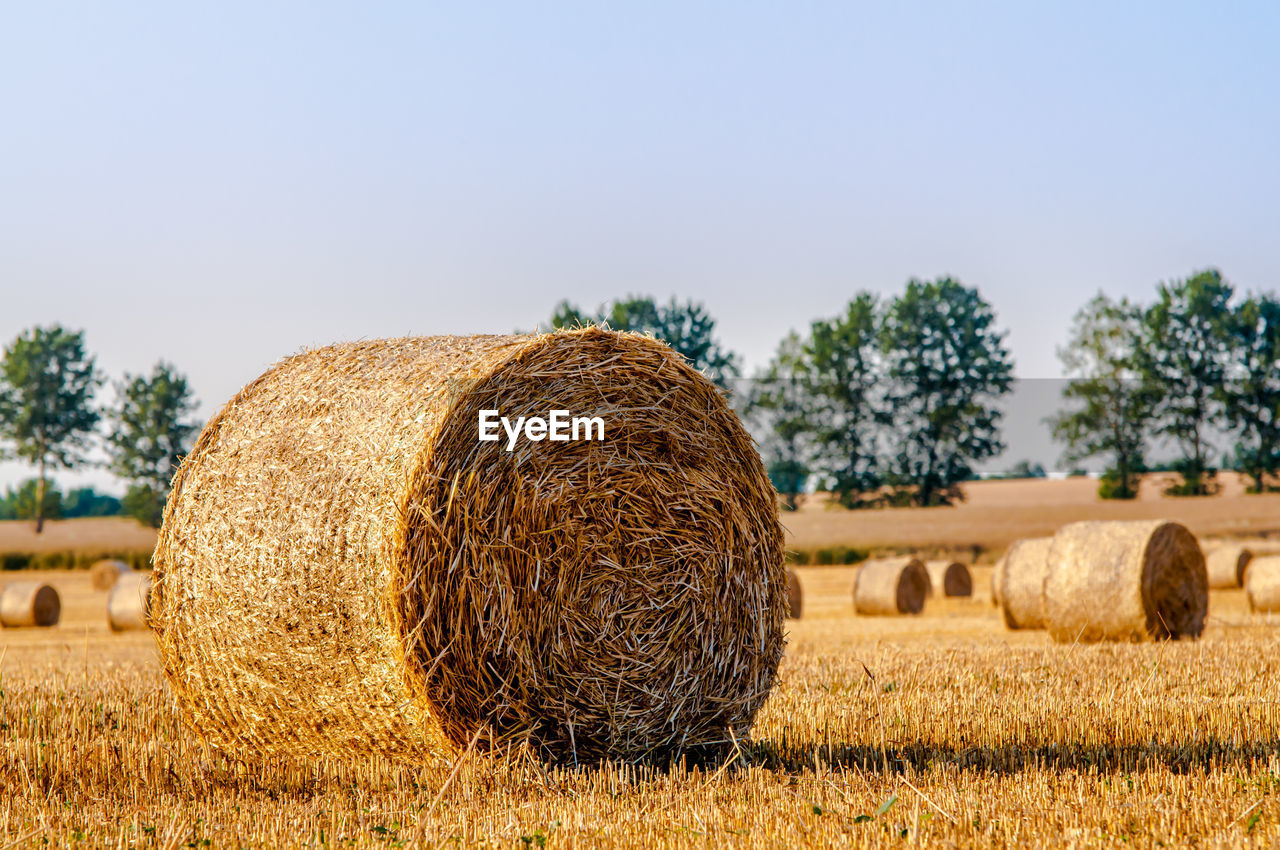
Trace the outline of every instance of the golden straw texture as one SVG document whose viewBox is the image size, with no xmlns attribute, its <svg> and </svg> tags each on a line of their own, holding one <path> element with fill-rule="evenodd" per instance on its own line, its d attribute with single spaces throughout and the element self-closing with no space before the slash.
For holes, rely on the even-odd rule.
<svg viewBox="0 0 1280 850">
<path fill-rule="evenodd" d="M 801 618 L 803 611 L 803 593 L 798 574 L 792 569 L 787 568 L 787 618 L 797 619 Z"/>
<path fill-rule="evenodd" d="M 0 625 L 7 627 L 42 627 L 53 626 L 59 621 L 61 610 L 60 596 L 54 588 L 38 581 L 16 581 L 6 584 L 0 594 Z"/>
<path fill-rule="evenodd" d="M 89 569 L 91 586 L 96 590 L 103 591 L 109 591 L 121 576 L 131 572 L 131 568 L 122 561 L 108 559 L 95 562 Z"/>
<path fill-rule="evenodd" d="M 915 557 L 898 558 L 867 561 L 859 567 L 853 590 L 854 606 L 857 613 L 865 615 L 884 615 L 917 614 L 922 610 L 929 591 L 929 578 L 923 563 Z"/>
<path fill-rule="evenodd" d="M 1251 562 L 1246 579 L 1245 589 L 1251 609 L 1256 612 L 1280 612 L 1280 556 L 1263 556 L 1255 559 Z"/>
<path fill-rule="evenodd" d="M 964 597 L 971 596 L 973 591 L 972 577 L 968 566 L 958 561 L 942 560 L 934 560 L 924 563 L 930 582 L 930 594 L 948 597 Z"/>
<path fill-rule="evenodd" d="M 107 610 L 109 626 L 114 631 L 120 631 L 150 628 L 148 622 L 150 599 L 151 575 L 143 572 L 131 572 L 121 576 L 110 592 L 107 602 Z"/>
<path fill-rule="evenodd" d="M 207 426 L 177 475 L 156 550 L 152 622 L 173 689 L 208 743 L 233 751 L 245 747 L 281 753 L 377 753 L 419 762 L 471 745 L 484 749 L 526 742 L 547 760 L 631 759 L 742 740 L 771 688 L 782 651 L 787 579 L 774 495 L 754 445 L 716 387 L 652 338 L 591 329 L 542 335 L 409 338 L 336 345 L 289 357 L 242 391 Z M 478 411 L 490 409 L 506 417 L 547 416 L 551 408 L 605 420 L 605 440 L 555 442 L 477 440 Z"/>
<path fill-rule="evenodd" d="M 1044 606 L 1045 581 L 1048 573 L 1048 559 L 1052 538 L 1024 538 L 1011 544 L 997 563 L 993 576 L 993 583 L 1006 627 L 1010 629 L 1043 629 L 1046 625 Z"/>
<path fill-rule="evenodd" d="M 1050 548 L 1048 577 L 1045 584 L 1045 611 L 1051 636 L 1060 641 L 1141 640 L 1169 638 L 1197 637 L 1203 632 L 1208 604 L 1208 581 L 1203 554 L 1194 535 L 1179 523 L 1163 520 L 1146 521 L 1092 521 L 1069 524 L 1058 531 Z"/>
</svg>

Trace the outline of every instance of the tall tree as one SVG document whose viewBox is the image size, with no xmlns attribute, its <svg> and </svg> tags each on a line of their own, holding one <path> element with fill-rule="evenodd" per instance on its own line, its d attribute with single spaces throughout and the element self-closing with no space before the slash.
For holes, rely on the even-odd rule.
<svg viewBox="0 0 1280 850">
<path fill-rule="evenodd" d="M 1114 302 L 1100 292 L 1076 313 L 1068 344 L 1057 352 L 1069 380 L 1062 394 L 1069 407 L 1049 419 L 1055 438 L 1065 444 L 1064 461 L 1071 464 L 1099 455 L 1110 457 L 1112 465 L 1099 491 L 1105 498 L 1135 498 L 1155 399 L 1150 387 L 1141 378 L 1136 361 L 1136 349 L 1142 337 L 1142 311 L 1126 299 Z"/>
<path fill-rule="evenodd" d="M 994 311 L 978 292 L 948 277 L 929 282 L 911 279 L 904 294 L 890 304 L 881 327 L 881 345 L 886 359 L 887 401 L 893 424 L 893 438 L 897 447 L 889 472 L 890 483 L 919 505 L 947 504 L 962 497 L 958 484 L 972 476 L 972 463 L 997 455 L 1004 449 L 998 426 L 1002 415 L 993 404 L 1011 389 L 1012 363 L 1002 332 L 996 331 Z"/>
<path fill-rule="evenodd" d="M 746 419 L 761 427 L 759 441 L 770 479 L 781 497 L 784 510 L 796 510 L 801 502 L 810 473 L 811 439 L 814 428 L 812 420 L 813 405 L 807 382 L 803 343 L 798 334 L 791 332 L 780 344 L 772 361 L 754 380 L 746 401 Z"/>
<path fill-rule="evenodd" d="M 1280 299 L 1269 295 L 1251 295 L 1240 304 L 1231 318 L 1227 376 L 1221 396 L 1228 422 L 1239 437 L 1236 453 L 1238 462 L 1254 480 L 1253 491 L 1264 492 L 1267 488 L 1267 481 L 1280 467 Z"/>
<path fill-rule="evenodd" d="M 86 353 L 82 331 L 73 332 L 56 325 L 28 329 L 5 348 L 0 368 L 0 435 L 12 443 L 11 453 L 38 468 L 37 491 L 34 498 L 36 533 L 43 531 L 45 494 L 49 468 L 70 469 L 82 462 L 99 415 L 93 404 L 94 393 L 101 384 L 94 358 Z"/>
<path fill-rule="evenodd" d="M 128 375 L 117 386 L 117 404 L 110 412 L 112 429 L 108 439 L 112 471 L 132 484 L 122 502 L 125 513 L 155 527 L 159 526 L 172 477 L 199 426 L 190 418 L 196 406 L 186 378 L 171 365 L 161 362 L 155 365 L 150 376 Z"/>
<path fill-rule="evenodd" d="M 1171 492 L 1183 495 L 1205 495 L 1215 491 L 1211 437 L 1213 423 L 1222 419 L 1221 389 L 1225 380 L 1230 342 L 1230 301 L 1233 291 L 1217 269 L 1209 269 L 1183 280 L 1159 285 L 1157 299 L 1144 314 L 1144 338 L 1137 350 L 1139 364 L 1145 379 L 1159 395 L 1155 410 L 1160 432 L 1175 440 L 1184 454 L 1177 467 L 1184 481 Z"/>
<path fill-rule="evenodd" d="M 646 296 L 629 296 L 602 306 L 594 315 L 583 312 L 568 301 L 559 302 L 550 320 L 551 326 L 557 328 L 596 324 L 606 326 L 615 330 L 647 333 L 664 342 L 684 357 L 693 367 L 702 371 L 715 383 L 727 391 L 739 373 L 736 355 L 722 346 L 714 334 L 715 323 L 703 305 L 692 301 L 682 303 L 673 298 L 663 305 Z"/>
<path fill-rule="evenodd" d="M 878 306 L 874 295 L 864 292 L 856 295 L 848 304 L 843 315 L 827 320 L 814 321 L 804 351 L 804 374 L 811 405 L 810 420 L 813 424 L 813 438 L 817 448 L 816 465 L 827 477 L 830 489 L 847 508 L 862 505 L 870 500 L 866 497 L 880 485 L 878 438 L 883 417 L 879 394 L 880 354 L 877 338 Z"/>
</svg>

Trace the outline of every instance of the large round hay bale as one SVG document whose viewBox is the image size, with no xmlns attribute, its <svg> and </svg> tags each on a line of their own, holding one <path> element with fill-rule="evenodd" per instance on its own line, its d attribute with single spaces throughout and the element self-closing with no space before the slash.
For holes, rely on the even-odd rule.
<svg viewBox="0 0 1280 850">
<path fill-rule="evenodd" d="M 1247 570 L 1254 559 L 1263 555 L 1276 553 L 1276 545 L 1256 542 L 1234 541 L 1223 541 L 1206 547 L 1205 552 L 1206 566 L 1210 588 L 1219 589 L 1243 587 Z"/>
<path fill-rule="evenodd" d="M 107 607 L 109 626 L 114 631 L 149 629 L 150 593 L 152 578 L 148 572 L 131 572 L 119 579 L 108 596 Z"/>
<path fill-rule="evenodd" d="M 718 389 L 666 346 L 647 337 L 592 329 L 541 335 L 411 338 L 333 345 L 285 359 L 239 393 L 211 420 L 177 473 L 156 550 L 151 620 L 174 693 L 207 742 L 228 751 L 370 754 L 420 762 L 473 744 L 481 750 L 526 742 L 548 760 L 636 759 L 744 739 L 772 686 L 782 651 L 787 582 L 774 492 L 752 441 Z M 536 439 L 546 431 L 529 427 L 512 443 L 490 414 L 500 440 L 480 440 L 482 411 L 508 417 L 601 417 L 603 429 L 581 430 L 577 440 Z"/>
<path fill-rule="evenodd" d="M 59 622 L 61 607 L 59 594 L 53 587 L 38 581 L 15 581 L 6 584 L 0 594 L 0 625 L 11 628 L 20 627 L 49 627 Z"/>
<path fill-rule="evenodd" d="M 1250 563 L 1245 585 L 1246 593 L 1251 609 L 1256 612 L 1280 612 L 1280 556 L 1271 555 L 1256 558 Z"/>
<path fill-rule="evenodd" d="M 113 587 L 121 576 L 131 573 L 132 569 L 129 565 L 121 561 L 112 559 L 106 559 L 95 562 L 89 569 L 90 581 L 93 588 L 100 591 L 108 591 Z"/>
<path fill-rule="evenodd" d="M 1048 556 L 1052 538 L 1023 538 L 1011 544 L 996 564 L 993 576 L 994 594 L 998 600 L 1006 627 L 1010 629 L 1042 629 L 1046 626 L 1044 596 L 1048 565 Z"/>
<path fill-rule="evenodd" d="M 853 590 L 854 606 L 857 613 L 867 615 L 885 615 L 918 614 L 922 610 L 929 591 L 929 577 L 922 562 L 911 557 L 866 561 L 859 567 Z"/>
<path fill-rule="evenodd" d="M 1077 522 L 1064 527 L 1054 536 L 1049 555 L 1049 571 L 1045 586 L 1045 608 L 1050 634 L 1058 641 L 1138 640 L 1195 637 L 1202 633 L 1207 613 L 1208 583 L 1204 557 L 1195 536 L 1181 524 L 1165 520 Z"/>
<path fill-rule="evenodd" d="M 794 569 L 787 568 L 787 618 L 800 619 L 803 612 L 803 593 L 799 578 Z"/>
<path fill-rule="evenodd" d="M 973 589 L 972 575 L 967 565 L 959 561 L 945 560 L 934 560 L 924 563 L 930 582 L 930 594 L 948 597 L 967 597 L 972 595 Z"/>
</svg>

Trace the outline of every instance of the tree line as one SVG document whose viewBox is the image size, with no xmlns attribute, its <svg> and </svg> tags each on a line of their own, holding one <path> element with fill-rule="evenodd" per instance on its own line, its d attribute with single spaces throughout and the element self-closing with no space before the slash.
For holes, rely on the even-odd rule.
<svg viewBox="0 0 1280 850">
<path fill-rule="evenodd" d="M 701 304 L 629 296 L 588 313 L 565 301 L 552 312 L 550 327 L 594 324 L 649 333 L 668 342 L 729 393 L 753 432 L 784 507 L 794 509 L 812 485 L 831 492 L 846 507 L 948 504 L 962 498 L 961 483 L 974 477 L 974 466 L 1003 452 L 1000 402 L 1012 388 L 1012 359 L 992 308 L 977 290 L 947 276 L 930 281 L 909 280 L 901 294 L 885 299 L 868 292 L 857 292 L 838 315 L 813 321 L 806 331 L 788 333 L 767 365 L 742 386 L 737 357 L 716 339 L 714 322 Z M 1272 293 L 1237 293 L 1216 268 L 1158 284 L 1149 304 L 1095 295 L 1075 315 L 1067 342 L 1057 351 L 1067 377 L 1060 409 L 1044 418 L 1069 465 L 1100 457 L 1107 463 L 1098 491 L 1103 498 L 1135 498 L 1141 473 L 1149 471 L 1148 452 L 1158 438 L 1174 445 L 1180 453 L 1170 466 L 1179 476 L 1169 495 L 1210 495 L 1218 490 L 1217 469 L 1228 465 L 1249 475 L 1251 492 L 1274 490 L 1280 462 L 1280 300 Z M 1221 457 L 1213 439 L 1224 434 L 1235 442 Z M 1028 474 L 1044 474 L 1042 467 L 1023 462 Z"/>
<path fill-rule="evenodd" d="M 107 380 L 86 348 L 83 331 L 72 331 L 56 325 L 30 328 L 6 346 L 0 359 L 0 450 L 5 458 L 24 460 L 36 469 L 36 478 L 8 491 L 0 503 L 0 517 L 33 518 L 39 534 L 47 517 L 125 514 L 158 527 L 171 477 L 199 426 L 191 417 L 197 405 L 184 375 L 162 360 L 146 375 L 126 374 L 114 384 L 114 400 L 102 406 L 97 400 L 98 391 Z M 129 485 L 122 500 L 84 488 L 63 496 L 49 481 L 52 471 L 82 468 L 92 464 L 88 453 L 97 445 L 106 450 L 106 467 Z"/>
<path fill-rule="evenodd" d="M 664 341 L 723 388 L 752 430 L 784 507 L 794 509 L 813 486 L 830 491 L 843 506 L 944 505 L 962 498 L 961 483 L 974 477 L 974 466 L 1003 452 L 1000 402 L 1013 388 L 1013 361 L 992 307 L 975 288 L 943 276 L 931 281 L 912 279 L 892 298 L 858 291 L 839 313 L 784 336 L 768 364 L 743 382 L 739 358 L 717 338 L 714 320 L 701 303 L 629 295 L 588 312 L 565 300 L 556 305 L 547 324 L 555 329 L 593 324 L 650 334 Z M 1172 495 L 1207 495 L 1217 491 L 1217 469 L 1227 463 L 1249 475 L 1253 493 L 1274 490 L 1280 462 L 1280 300 L 1272 293 L 1237 293 L 1216 269 L 1157 285 L 1153 299 L 1144 304 L 1097 294 L 1078 310 L 1059 356 L 1067 378 L 1060 410 L 1045 418 L 1068 464 L 1101 457 L 1108 463 L 1098 491 L 1105 498 L 1133 498 L 1154 440 L 1164 438 L 1179 449 Z M 28 329 L 4 348 L 0 363 L 0 454 L 31 463 L 37 476 L 0 497 L 0 518 L 34 517 L 38 532 L 47 517 L 126 514 L 158 526 L 173 473 L 200 426 L 192 417 L 197 406 L 185 376 L 162 360 L 147 374 L 127 374 L 113 383 L 113 401 L 99 405 L 97 392 L 107 382 L 79 332 L 54 325 Z M 95 445 L 106 452 L 105 466 L 129 485 L 122 500 L 83 488 L 64 495 L 49 481 L 51 472 L 85 467 Z M 1225 433 L 1235 442 L 1229 455 L 1220 457 L 1213 438 Z"/>
</svg>

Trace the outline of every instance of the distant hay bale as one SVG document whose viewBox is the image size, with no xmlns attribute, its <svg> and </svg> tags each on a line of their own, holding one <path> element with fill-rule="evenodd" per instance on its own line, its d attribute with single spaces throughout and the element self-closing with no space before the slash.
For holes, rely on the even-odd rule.
<svg viewBox="0 0 1280 850">
<path fill-rule="evenodd" d="M 1250 565 L 1247 576 L 1245 588 L 1251 610 L 1258 612 L 1280 612 L 1280 556 L 1270 555 L 1254 559 Z"/>
<path fill-rule="evenodd" d="M 1252 560 L 1263 555 L 1277 553 L 1279 547 L 1272 543 L 1253 541 L 1224 541 L 1207 547 L 1205 552 L 1206 566 L 1210 588 L 1219 589 L 1244 587 L 1246 573 Z"/>
<path fill-rule="evenodd" d="M 797 574 L 794 569 L 787 568 L 787 594 L 788 618 L 797 619 L 801 618 L 803 610 L 803 597 L 802 588 Z"/>
<path fill-rule="evenodd" d="M 998 561 L 993 574 L 994 594 L 1000 605 L 1005 626 L 1010 629 L 1042 629 L 1046 626 L 1044 601 L 1049 552 L 1052 537 L 1023 539 L 1013 542 Z"/>
<path fill-rule="evenodd" d="M 37 581 L 16 581 L 6 584 L 0 594 L 0 625 L 11 628 L 24 627 L 49 627 L 59 622 L 61 607 L 59 593 L 52 587 Z"/>
<path fill-rule="evenodd" d="M 156 548 L 151 620 L 173 693 L 205 741 L 227 752 L 370 756 L 422 764 L 473 745 L 481 751 L 524 745 L 551 762 L 655 758 L 743 741 L 772 687 L 782 652 L 788 587 L 775 495 L 754 444 L 720 390 L 665 345 L 649 337 L 591 328 L 550 334 L 409 338 L 334 345 L 286 358 L 245 388 L 211 420 L 177 473 Z M 480 440 L 482 411 L 495 411 L 512 422 L 558 410 L 603 420 L 603 438 L 559 441 L 520 436 L 508 451 L 508 436 L 489 413 L 496 441 Z"/>
<path fill-rule="evenodd" d="M 972 575 L 967 565 L 959 561 L 941 560 L 935 560 L 924 563 L 929 577 L 931 594 L 947 597 L 967 597 L 972 595 L 973 589 Z"/>
<path fill-rule="evenodd" d="M 110 628 L 114 631 L 149 629 L 151 574 L 143 572 L 131 572 L 122 576 L 112 589 L 107 599 L 107 611 Z"/>
<path fill-rule="evenodd" d="M 96 561 L 89 569 L 91 585 L 95 590 L 104 591 L 110 590 L 121 576 L 132 572 L 131 566 L 121 561 L 112 559 Z"/>
<path fill-rule="evenodd" d="M 1065 526 L 1054 536 L 1049 555 L 1049 572 L 1045 587 L 1045 610 L 1051 636 L 1060 641 L 1138 640 L 1197 637 L 1202 633 L 1207 613 L 1208 583 L 1204 557 L 1195 536 L 1179 523 L 1163 520 L 1144 521 L 1079 522 Z"/>
<path fill-rule="evenodd" d="M 867 561 L 859 568 L 855 582 L 853 594 L 855 610 L 860 614 L 875 615 L 919 614 L 922 609 L 929 591 L 929 577 L 923 563 L 915 558 L 906 557 Z"/>
</svg>

